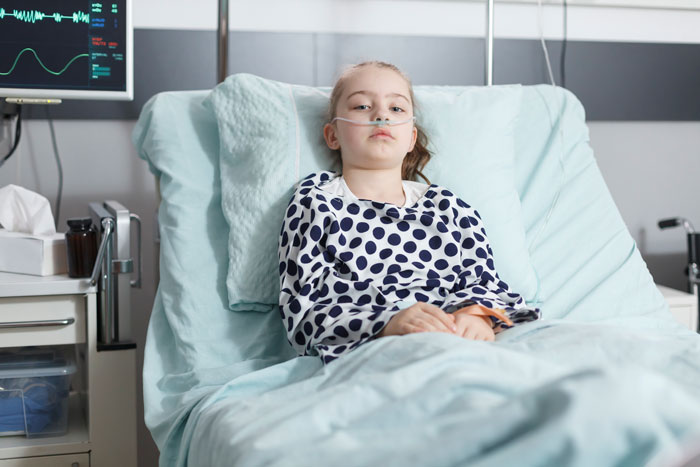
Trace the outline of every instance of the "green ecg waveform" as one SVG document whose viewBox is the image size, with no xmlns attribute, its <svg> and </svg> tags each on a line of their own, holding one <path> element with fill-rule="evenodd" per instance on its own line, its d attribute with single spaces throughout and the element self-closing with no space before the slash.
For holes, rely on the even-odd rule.
<svg viewBox="0 0 700 467">
<path fill-rule="evenodd" d="M 86 53 L 77 55 L 70 60 L 61 70 L 57 72 L 51 70 L 44 65 L 34 49 L 26 48 L 20 51 L 10 69 L 6 72 L 0 71 L 0 76 L 6 76 L 12 73 L 18 62 L 20 58 L 25 52 L 29 52 L 33 53 L 36 59 L 43 69 L 52 74 L 57 76 L 62 74 L 74 61 L 82 57 L 89 57 L 89 54 Z"/>
<path fill-rule="evenodd" d="M 13 17 L 17 20 L 29 23 L 35 23 L 38 21 L 42 21 L 46 18 L 53 19 L 58 23 L 65 19 L 71 19 L 75 23 L 83 22 L 88 23 L 90 22 L 89 13 L 85 13 L 81 11 L 77 11 L 70 15 L 62 15 L 58 13 L 47 14 L 36 10 L 13 10 L 11 13 L 3 8 L 0 8 L 0 21 L 6 17 Z"/>
</svg>

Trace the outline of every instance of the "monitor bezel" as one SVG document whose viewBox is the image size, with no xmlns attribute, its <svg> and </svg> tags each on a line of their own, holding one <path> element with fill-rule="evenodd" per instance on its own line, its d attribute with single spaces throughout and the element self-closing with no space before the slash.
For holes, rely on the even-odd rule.
<svg viewBox="0 0 700 467">
<path fill-rule="evenodd" d="M 14 98 L 40 99 L 111 100 L 117 100 L 130 101 L 134 99 L 133 74 L 133 19 L 132 0 L 125 0 L 126 10 L 126 90 L 122 91 L 92 90 L 76 90 L 41 88 L 31 88 L 27 89 L 19 88 L 9 88 L 0 86 L 0 97 L 3 99 L 7 97 Z"/>
</svg>

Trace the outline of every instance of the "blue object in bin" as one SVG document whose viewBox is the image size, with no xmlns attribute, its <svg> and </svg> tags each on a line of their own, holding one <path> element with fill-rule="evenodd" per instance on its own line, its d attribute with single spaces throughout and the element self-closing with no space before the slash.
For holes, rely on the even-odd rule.
<svg viewBox="0 0 700 467">
<path fill-rule="evenodd" d="M 12 353 L 0 354 L 0 434 L 40 434 L 53 423 L 64 417 L 68 395 L 68 376 L 76 371 L 74 364 L 56 356 L 51 352 L 40 353 L 29 351 L 21 351 Z"/>
</svg>

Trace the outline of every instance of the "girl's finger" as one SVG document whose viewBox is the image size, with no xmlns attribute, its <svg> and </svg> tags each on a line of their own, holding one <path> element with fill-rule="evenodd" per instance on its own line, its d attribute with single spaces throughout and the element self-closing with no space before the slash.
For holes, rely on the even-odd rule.
<svg viewBox="0 0 700 467">
<path fill-rule="evenodd" d="M 452 323 L 446 323 L 442 320 L 432 315 L 426 314 L 422 315 L 423 320 L 429 323 L 434 330 L 438 332 L 442 332 L 453 333 L 455 325 Z"/>
<path fill-rule="evenodd" d="M 475 340 L 476 336 L 476 332 L 473 329 L 469 328 L 466 333 L 465 336 L 467 339 Z"/>
<path fill-rule="evenodd" d="M 414 328 L 419 329 L 423 332 L 440 332 L 436 330 L 432 324 L 422 319 L 423 318 L 419 316 L 412 319 L 408 324 Z"/>
<path fill-rule="evenodd" d="M 434 305 L 423 303 L 424 306 L 422 308 L 426 313 L 423 314 L 433 317 L 438 320 L 444 325 L 444 329 L 448 332 L 452 333 L 456 330 L 456 326 L 454 322 L 454 316 L 450 315 Z"/>
<path fill-rule="evenodd" d="M 425 330 L 427 332 L 444 332 L 444 328 L 439 322 L 430 321 L 430 318 L 422 317 L 418 319 L 419 323 L 418 326 Z"/>
<path fill-rule="evenodd" d="M 422 332 L 425 332 L 425 330 L 417 326 L 413 325 L 407 325 L 407 330 L 406 334 Z"/>
<path fill-rule="evenodd" d="M 416 332 L 421 332 L 424 330 L 413 321 L 411 321 L 403 324 L 400 329 L 399 332 L 400 335 L 404 335 Z"/>
<path fill-rule="evenodd" d="M 417 302 L 423 310 L 428 311 L 437 311 L 442 312 L 442 310 L 437 306 L 436 305 L 425 302 Z"/>
</svg>

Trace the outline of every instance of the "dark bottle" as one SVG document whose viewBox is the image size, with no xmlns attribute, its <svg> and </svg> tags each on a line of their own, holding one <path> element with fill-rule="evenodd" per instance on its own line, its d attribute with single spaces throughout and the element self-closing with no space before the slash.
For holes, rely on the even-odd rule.
<svg viewBox="0 0 700 467">
<path fill-rule="evenodd" d="M 92 228 L 92 221 L 90 217 L 72 218 L 66 220 L 70 230 L 65 233 L 68 268 L 68 275 L 72 278 L 83 278 L 90 277 L 92 272 L 97 253 L 96 231 Z"/>
</svg>

